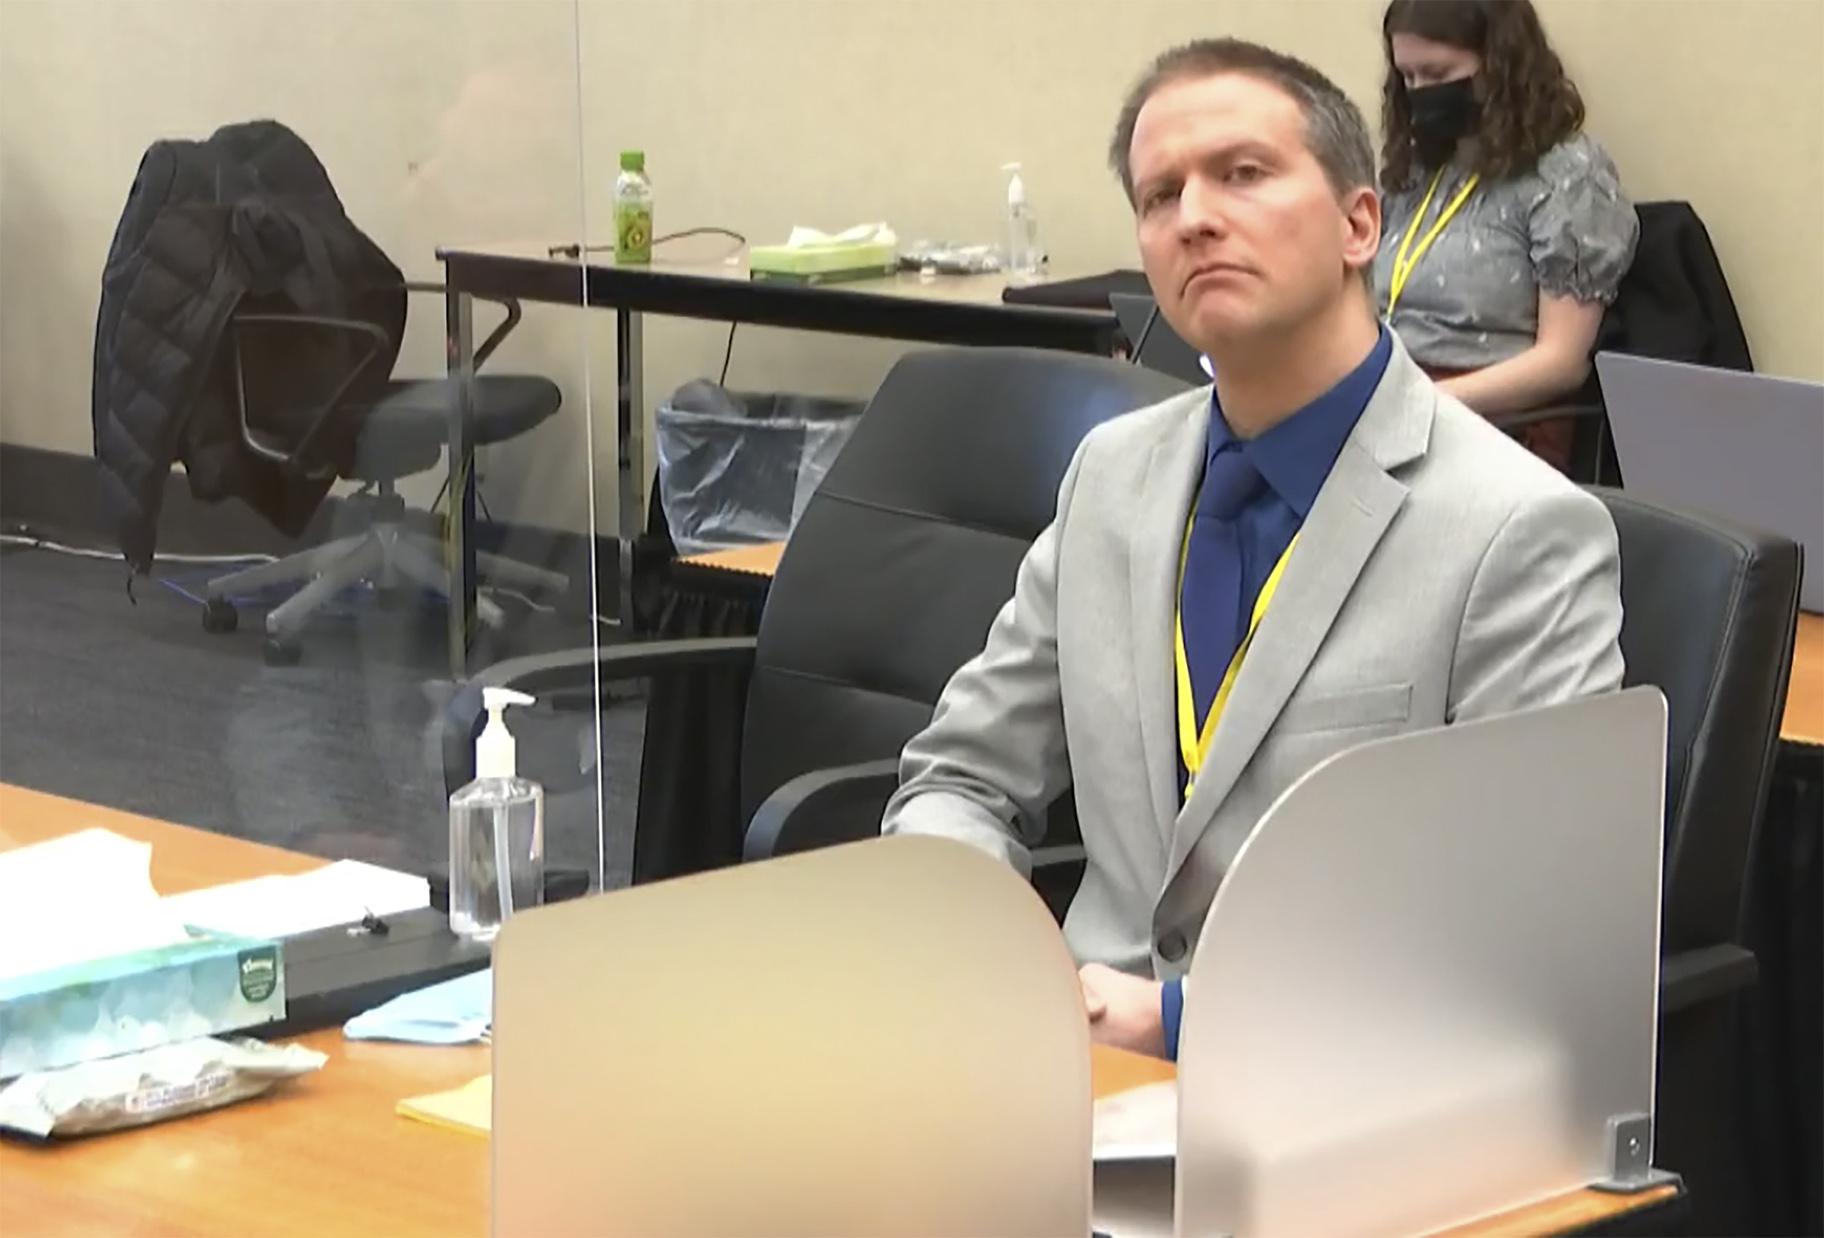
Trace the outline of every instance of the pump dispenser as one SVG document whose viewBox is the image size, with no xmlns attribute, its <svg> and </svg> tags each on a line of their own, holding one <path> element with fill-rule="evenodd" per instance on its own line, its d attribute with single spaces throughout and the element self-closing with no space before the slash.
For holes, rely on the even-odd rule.
<svg viewBox="0 0 1824 1238">
<path fill-rule="evenodd" d="M 1008 162 L 1001 170 L 1008 175 L 1005 222 L 1007 259 L 1006 272 L 1009 283 L 1018 286 L 1032 283 L 1039 279 L 1043 269 L 1044 257 L 1038 234 L 1036 217 L 1028 199 L 1020 162 Z"/>
<path fill-rule="evenodd" d="M 517 774 L 516 742 L 503 717 L 508 705 L 533 705 L 534 697 L 502 687 L 483 688 L 483 704 L 490 718 L 476 742 L 475 757 L 476 778 L 450 796 L 450 866 L 449 911 L 452 930 L 461 936 L 489 941 L 514 912 L 541 903 L 544 883 L 543 788 Z"/>
<path fill-rule="evenodd" d="M 488 715 L 488 721 L 477 741 L 475 767 L 478 778 L 512 778 L 516 776 L 516 741 L 505 724 L 504 713 L 508 705 L 532 705 L 536 698 L 507 688 L 491 686 L 482 689 L 484 708 Z"/>
</svg>

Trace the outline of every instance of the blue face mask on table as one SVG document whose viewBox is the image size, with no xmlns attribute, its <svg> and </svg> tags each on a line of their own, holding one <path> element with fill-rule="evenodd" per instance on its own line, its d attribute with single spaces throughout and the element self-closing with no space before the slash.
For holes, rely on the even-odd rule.
<svg viewBox="0 0 1824 1238">
<path fill-rule="evenodd" d="M 485 969 L 399 996 L 346 1022 L 343 1033 L 350 1039 L 373 1039 L 444 1045 L 478 1043 L 488 1038 L 491 1028 L 492 984 L 491 969 Z"/>
</svg>

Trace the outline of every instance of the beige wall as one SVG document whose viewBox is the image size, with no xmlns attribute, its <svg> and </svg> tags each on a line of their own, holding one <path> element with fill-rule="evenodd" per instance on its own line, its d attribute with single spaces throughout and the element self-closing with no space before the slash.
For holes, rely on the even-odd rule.
<svg viewBox="0 0 1824 1238">
<path fill-rule="evenodd" d="M 436 278 L 435 244 L 511 237 L 552 241 L 578 232 L 607 237 L 615 151 L 643 146 L 656 182 L 659 230 L 714 223 L 775 240 L 796 222 L 831 227 L 884 217 L 905 237 L 993 238 L 997 229 L 1002 161 L 1022 159 L 1054 266 L 1065 273 L 1131 265 L 1131 219 L 1102 161 L 1107 130 L 1123 89 L 1155 50 L 1191 35 L 1231 32 L 1296 51 L 1331 74 L 1376 117 L 1378 0 L 583 0 L 575 12 L 566 0 L 111 0 L 0 0 L 0 439 L 87 451 L 89 354 L 101 264 L 139 152 L 159 135 L 201 135 L 228 119 L 276 115 L 306 135 L 329 168 L 351 214 L 413 277 Z M 1712 229 L 1762 370 L 1824 380 L 1824 228 L 1824 2 L 1815 0 L 1541 0 L 1546 24 L 1590 102 L 1590 128 L 1612 151 L 1633 196 L 1690 198 Z M 497 514 L 576 528 L 586 523 L 585 385 L 605 412 L 613 389 L 610 317 L 534 309 L 499 364 L 552 372 L 567 390 L 561 418 L 488 461 L 487 493 Z M 737 338 L 731 385 L 864 394 L 878 382 L 898 345 L 745 328 Z M 648 400 L 721 363 L 724 327 L 655 319 L 647 330 Z M 440 362 L 438 304 L 417 302 L 404 366 L 434 373 Z M 611 418 L 597 415 L 594 448 L 601 524 L 613 508 Z"/>
<path fill-rule="evenodd" d="M 267 117 L 281 119 L 306 138 L 328 170 L 349 214 L 412 279 L 440 279 L 433 247 L 452 238 L 574 234 L 578 215 L 574 10 L 568 0 L 521 0 L 509 4 L 376 0 L 0 0 L 0 440 L 76 452 L 90 450 L 90 367 L 102 266 L 141 153 L 158 137 L 204 137 L 221 123 Z M 565 415 L 501 454 L 485 483 L 491 507 L 551 525 L 586 528 L 587 459 L 578 449 L 585 426 L 580 315 L 531 306 L 525 324 L 499 356 L 502 366 L 552 373 L 566 386 Z M 400 373 L 441 374 L 443 307 L 439 298 L 413 297 Z M 408 492 L 427 504 L 441 478 L 426 474 Z"/>
</svg>

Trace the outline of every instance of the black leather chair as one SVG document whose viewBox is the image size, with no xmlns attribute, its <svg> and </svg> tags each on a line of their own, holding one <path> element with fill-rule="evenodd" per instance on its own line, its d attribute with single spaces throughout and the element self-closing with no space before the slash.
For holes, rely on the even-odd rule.
<svg viewBox="0 0 1824 1238">
<path fill-rule="evenodd" d="M 1620 544 L 1624 617 L 1621 637 L 1628 685 L 1653 684 L 1666 695 L 1669 711 L 1658 1079 L 1655 1165 L 1683 1174 L 1691 1193 L 1694 1234 L 1749 1233 L 1745 1191 L 1743 1079 L 1735 1044 L 1745 996 L 1756 979 L 1756 960 L 1745 946 L 1745 872 L 1767 797 L 1784 708 L 1796 626 L 1801 550 L 1789 539 L 1729 524 L 1717 518 L 1643 501 L 1620 491 L 1598 489 L 1616 524 Z"/>
<path fill-rule="evenodd" d="M 1011 594 L 1018 563 L 1054 513 L 1057 488 L 1081 438 L 1098 423 L 1185 390 L 1181 383 L 1153 371 L 1101 358 L 1038 350 L 961 348 L 913 352 L 893 367 L 795 529 L 770 589 L 757 637 L 651 642 L 502 662 L 466 685 L 445 715 L 445 780 L 452 788 L 468 780 L 481 686 L 505 683 L 548 699 L 554 694 L 589 709 L 595 683 L 715 667 L 751 667 L 739 768 L 739 818 L 688 837 L 657 837 L 640 821 L 635 852 L 672 849 L 679 863 L 635 866 L 664 875 L 861 836 L 877 827 L 904 742 L 926 724 L 941 690 L 957 667 L 979 652 L 991 620 Z"/>
<path fill-rule="evenodd" d="M 282 476 L 321 481 L 339 477 L 361 483 L 359 492 L 346 500 L 366 518 L 364 531 L 208 581 L 203 618 L 205 630 L 221 635 L 239 626 L 233 598 L 276 585 L 299 584 L 302 588 L 265 615 L 267 663 L 287 666 L 300 659 L 299 637 L 305 624 L 343 589 L 366 580 L 387 588 L 403 580 L 449 597 L 450 587 L 440 542 L 407 526 L 405 503 L 394 487 L 400 479 L 435 467 L 447 443 L 453 380 L 388 378 L 374 391 L 367 370 L 374 359 L 395 354 L 398 342 L 371 321 L 301 314 L 243 312 L 231 319 L 235 404 L 243 446 Z M 263 347 L 305 347 L 312 336 L 342 336 L 364 345 L 345 374 L 325 376 L 333 384 L 302 423 L 309 428 L 285 442 L 262 430 L 260 375 L 247 373 L 262 349 L 247 347 L 256 336 Z M 531 431 L 559 409 L 562 392 L 543 376 L 490 374 L 475 376 L 469 438 L 474 447 L 489 446 Z M 569 584 L 563 574 L 482 552 L 477 563 L 492 579 L 533 591 L 560 592 Z M 517 300 L 500 299 L 506 316 L 474 354 L 478 370 L 522 318 Z M 478 600 L 477 613 L 492 627 L 502 622 L 500 609 L 486 598 Z M 406 292 L 443 295 L 441 284 L 405 283 Z"/>
</svg>

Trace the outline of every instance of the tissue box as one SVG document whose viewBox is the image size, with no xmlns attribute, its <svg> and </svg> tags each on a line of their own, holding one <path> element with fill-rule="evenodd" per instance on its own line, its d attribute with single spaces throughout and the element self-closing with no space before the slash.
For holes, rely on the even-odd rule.
<svg viewBox="0 0 1824 1238">
<path fill-rule="evenodd" d="M 0 1079 L 163 1045 L 282 1020 L 286 1009 L 280 944 L 271 940 L 204 933 L 182 943 L 97 959 L 0 981 Z"/>
<path fill-rule="evenodd" d="M 751 247 L 749 262 L 751 279 L 761 281 L 812 284 L 881 277 L 893 273 L 897 266 L 896 244 L 892 241 L 839 241 L 829 243 L 759 246 Z"/>
</svg>

